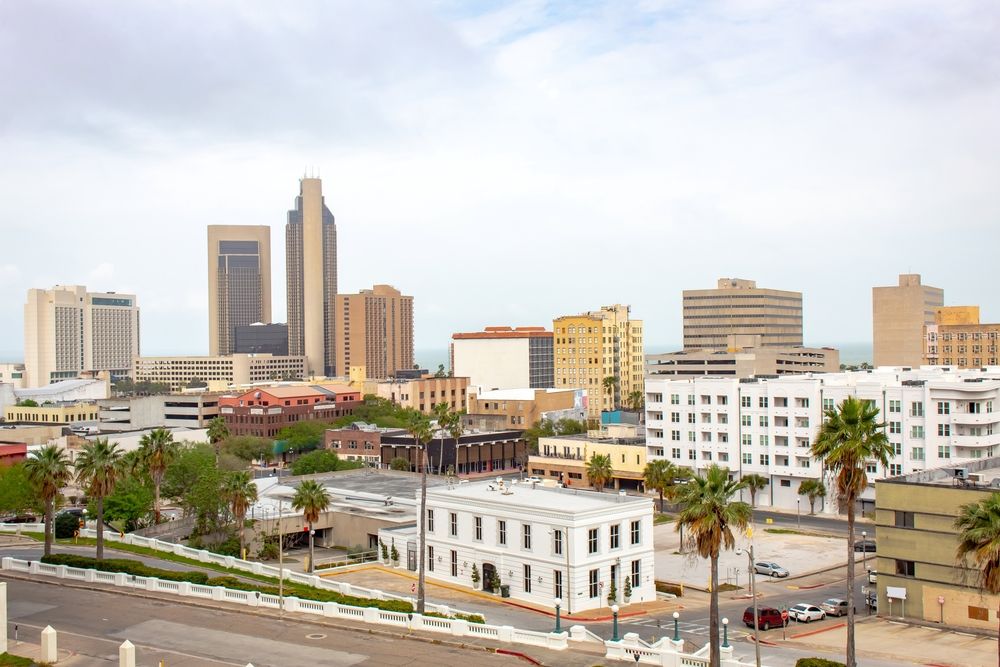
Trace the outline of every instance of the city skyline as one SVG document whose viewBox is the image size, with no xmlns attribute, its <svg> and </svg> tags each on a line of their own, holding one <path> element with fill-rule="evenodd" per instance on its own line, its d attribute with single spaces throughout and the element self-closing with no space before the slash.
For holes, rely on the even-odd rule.
<svg viewBox="0 0 1000 667">
<path fill-rule="evenodd" d="M 0 260 L 0 311 L 10 326 L 0 332 L 0 357 L 23 357 L 21 309 L 27 289 L 69 284 L 136 294 L 143 306 L 143 353 L 206 353 L 208 324 L 203 239 L 208 224 L 268 225 L 272 228 L 273 320 L 286 310 L 282 224 L 296 180 L 310 164 L 324 180 L 326 201 L 339 226 L 341 292 L 386 282 L 414 296 L 416 349 L 445 348 L 452 333 L 497 325 L 546 325 L 554 315 L 624 302 L 646 323 L 647 348 L 681 343 L 681 291 L 710 288 L 720 276 L 746 278 L 772 288 L 803 292 L 804 342 L 829 345 L 871 340 L 871 289 L 912 272 L 946 291 L 948 305 L 980 304 L 983 322 L 1000 321 L 1000 299 L 990 285 L 991 250 L 1000 235 L 1000 208 L 991 188 L 1000 173 L 1000 139 L 991 118 L 1000 92 L 995 74 L 1000 48 L 980 26 L 994 24 L 999 10 L 985 2 L 943 7 L 839 2 L 837 6 L 596 4 L 555 10 L 531 3 L 482 7 L 367 4 L 362 7 L 311 5 L 285 20 L 265 5 L 202 7 L 192 14 L 121 3 L 85 10 L 65 1 L 0 7 L 0 54 L 20 65 L 4 79 L 19 103 L 1 111 L 0 230 L 24 242 Z M 943 253 L 931 242 L 946 225 L 978 241 Z M 496 298 L 483 298 L 481 280 L 503 280 Z M 606 262 L 628 267 L 607 273 L 589 270 Z M 126 17 L 137 30 L 122 32 L 114 17 Z M 309 109 L 287 103 L 289 99 L 312 99 Z M 388 36 L 393 48 L 369 48 Z"/>
</svg>

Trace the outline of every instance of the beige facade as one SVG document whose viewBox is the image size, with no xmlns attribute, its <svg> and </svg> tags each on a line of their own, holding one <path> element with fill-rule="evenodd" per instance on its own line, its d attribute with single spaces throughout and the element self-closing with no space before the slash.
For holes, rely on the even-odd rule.
<svg viewBox="0 0 1000 667">
<path fill-rule="evenodd" d="M 209 355 L 230 354 L 235 351 L 234 331 L 237 326 L 271 322 L 270 226 L 261 225 L 208 225 L 208 285 Z"/>
<path fill-rule="evenodd" d="M 172 391 L 181 391 L 194 379 L 205 381 L 209 391 L 222 391 L 238 385 L 286 379 L 302 379 L 306 372 L 306 359 L 302 356 L 278 356 L 267 354 L 236 354 L 225 356 L 196 356 L 140 357 L 135 360 L 133 375 L 136 382 L 154 382 L 168 385 Z"/>
<path fill-rule="evenodd" d="M 82 286 L 57 286 L 52 289 L 29 289 L 24 311 L 25 359 L 25 382 L 28 387 L 39 387 L 64 379 L 75 378 L 88 371 L 108 371 L 115 376 L 125 376 L 131 371 L 133 361 L 139 354 L 139 311 L 134 294 L 92 293 Z"/>
<path fill-rule="evenodd" d="M 935 311 L 944 306 L 944 295 L 942 289 L 921 284 L 920 274 L 899 274 L 899 286 L 885 287 L 874 287 L 872 291 L 873 323 L 873 365 L 878 366 L 919 366 L 923 359 L 923 335 L 925 326 L 934 324 Z"/>
<path fill-rule="evenodd" d="M 296 198 L 295 209 L 288 211 L 286 230 L 286 260 L 289 355 L 305 355 L 307 362 L 308 376 L 334 376 L 337 372 L 335 365 L 335 332 L 334 317 L 331 311 L 337 291 L 337 236 L 334 216 L 325 205 L 320 178 L 302 178 L 300 182 L 300 195 Z"/>
<path fill-rule="evenodd" d="M 394 402 L 402 406 L 414 409 L 426 414 L 431 414 L 434 404 L 447 403 L 452 410 L 466 410 L 469 382 L 468 377 L 436 377 L 427 375 L 419 379 L 391 379 L 365 384 L 365 393 L 373 393 L 380 397 Z"/>
<path fill-rule="evenodd" d="M 98 420 L 99 410 L 95 403 L 70 403 L 72 404 L 43 405 L 36 407 L 10 406 L 4 409 L 4 420 L 9 423 L 42 425 L 57 424 L 70 424 L 81 422 Z"/>
<path fill-rule="evenodd" d="M 20 363 L 0 363 L 0 384 L 10 384 L 15 389 L 20 389 L 26 387 L 25 375 L 26 373 L 24 364 Z"/>
<path fill-rule="evenodd" d="M 683 290 L 683 349 L 727 349 L 727 337 L 731 335 L 745 335 L 760 336 L 760 345 L 791 347 L 803 345 L 802 322 L 802 294 L 798 292 L 758 288 L 755 281 L 733 278 L 720 278 L 715 289 Z"/>
<path fill-rule="evenodd" d="M 646 374 L 681 378 L 696 376 L 721 376 L 742 378 L 764 375 L 786 375 L 808 373 L 831 373 L 839 371 L 839 351 L 832 348 L 761 346 L 759 336 L 728 336 L 727 350 L 685 350 L 664 354 L 646 355 Z"/>
<path fill-rule="evenodd" d="M 570 488 L 583 488 L 591 486 L 586 474 L 586 463 L 595 455 L 609 457 L 612 465 L 613 481 L 609 486 L 616 488 L 639 488 L 643 479 L 643 472 L 647 463 L 647 450 L 641 427 L 620 424 L 606 426 L 601 430 L 582 435 L 544 437 L 539 439 L 538 454 L 529 457 L 528 470 L 533 476 L 557 479 Z"/>
<path fill-rule="evenodd" d="M 338 294 L 335 299 L 336 367 L 342 369 L 363 366 L 367 377 L 371 379 L 391 378 L 398 370 L 411 369 L 414 363 L 413 340 L 413 297 L 402 295 L 400 291 L 388 285 L 376 285 L 370 290 L 362 290 L 357 294 Z"/>
<path fill-rule="evenodd" d="M 947 468 L 939 468 L 876 482 L 877 555 L 872 564 L 877 571 L 878 609 L 880 615 L 909 618 L 955 626 L 996 631 L 1000 596 L 985 594 L 977 585 L 978 570 L 972 562 L 957 561 L 956 554 L 958 532 L 953 524 L 963 504 L 978 502 L 996 492 L 1000 481 L 1000 458 L 973 461 Z M 905 590 L 905 602 L 900 594 Z"/>
<path fill-rule="evenodd" d="M 485 417 L 498 417 L 495 428 L 527 429 L 543 419 L 554 421 L 563 418 L 579 420 L 585 418 L 586 414 L 584 409 L 586 390 L 580 389 L 526 389 L 497 390 L 482 392 L 477 395 L 473 389 L 469 394 L 467 411 L 469 418 L 473 420 Z"/>
<path fill-rule="evenodd" d="M 940 365 L 962 368 L 976 368 L 999 365 L 998 338 L 1000 338 L 1000 323 L 984 324 L 979 322 L 979 306 L 955 306 L 936 309 L 934 323 L 924 327 L 923 344 L 923 364 Z"/>
<path fill-rule="evenodd" d="M 603 307 L 598 311 L 560 317 L 553 320 L 554 352 L 554 375 L 556 389 L 581 388 L 587 390 L 587 410 L 589 419 L 599 420 L 602 410 L 612 410 L 622 405 L 633 392 L 643 393 L 644 360 L 643 349 L 643 321 L 630 319 L 630 306 L 617 304 Z M 617 378 L 610 391 L 604 385 L 604 379 L 609 377 Z"/>
</svg>

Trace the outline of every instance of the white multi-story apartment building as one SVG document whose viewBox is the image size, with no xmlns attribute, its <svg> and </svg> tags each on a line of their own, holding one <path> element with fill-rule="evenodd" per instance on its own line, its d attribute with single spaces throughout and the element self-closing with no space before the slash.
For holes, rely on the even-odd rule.
<svg viewBox="0 0 1000 667">
<path fill-rule="evenodd" d="M 755 473 L 769 478 L 769 485 L 757 494 L 757 504 L 787 509 L 808 508 L 807 501 L 797 493 L 799 485 L 804 479 L 823 479 L 829 486 L 822 512 L 833 512 L 837 509 L 830 480 L 809 450 L 823 420 L 823 411 L 833 407 L 849 395 L 875 402 L 895 453 L 886 468 L 873 462 L 867 467 L 871 485 L 861 499 L 870 501 L 874 496 L 874 480 L 991 456 L 1000 452 L 1000 367 L 959 371 L 936 366 L 914 370 L 886 367 L 869 371 L 763 378 L 701 378 L 670 380 L 648 377 L 646 386 L 647 452 L 650 459 L 664 458 L 697 471 L 715 463 L 729 468 L 738 477 Z"/>
<path fill-rule="evenodd" d="M 435 488 L 427 491 L 427 577 L 467 587 L 490 590 L 494 573 L 508 587 L 511 597 L 552 608 L 555 599 L 560 599 L 563 613 L 571 613 L 608 606 L 612 580 L 615 584 L 618 604 L 625 604 L 625 577 L 629 577 L 632 603 L 655 600 L 653 545 L 653 512 L 652 499 L 530 484 L 502 485 L 496 482 L 473 482 Z M 473 565 L 481 576 L 478 583 L 472 582 Z"/>
</svg>

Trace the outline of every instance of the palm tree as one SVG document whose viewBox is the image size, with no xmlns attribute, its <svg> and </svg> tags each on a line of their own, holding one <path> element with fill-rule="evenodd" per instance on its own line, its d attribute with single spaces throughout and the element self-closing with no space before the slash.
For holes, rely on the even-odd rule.
<svg viewBox="0 0 1000 667">
<path fill-rule="evenodd" d="M 104 533 L 104 499 L 112 493 L 118 481 L 124 475 L 123 454 L 116 444 L 109 444 L 107 438 L 99 438 L 83 446 L 75 465 L 77 482 L 86 490 L 87 495 L 97 500 L 97 525 L 96 558 L 98 562 L 103 561 Z"/>
<path fill-rule="evenodd" d="M 644 405 L 644 393 L 640 390 L 637 389 L 632 391 L 628 394 L 627 401 L 630 408 L 634 411 L 641 412 Z"/>
<path fill-rule="evenodd" d="M 604 389 L 608 394 L 611 399 L 611 406 L 613 410 L 615 407 L 614 395 L 616 387 L 619 383 L 619 379 L 615 376 L 608 376 L 602 379 L 602 385 Z"/>
<path fill-rule="evenodd" d="M 163 428 L 157 428 L 142 436 L 140 440 L 140 458 L 149 474 L 154 486 L 154 503 L 153 507 L 154 519 L 154 525 L 160 523 L 160 489 L 166 469 L 176 457 L 178 448 L 170 432 Z"/>
<path fill-rule="evenodd" d="M 703 475 L 696 476 L 682 489 L 681 500 L 685 505 L 675 521 L 678 530 L 687 525 L 690 540 L 701 557 L 710 559 L 711 567 L 710 634 L 710 667 L 720 667 L 718 571 L 718 561 L 721 550 L 735 548 L 733 529 L 745 531 L 752 519 L 752 508 L 744 502 L 731 500 L 745 483 L 729 480 L 729 470 L 713 464 Z"/>
<path fill-rule="evenodd" d="M 229 474 L 226 478 L 224 483 L 223 492 L 228 502 L 230 510 L 237 526 L 240 548 L 240 558 L 245 558 L 245 527 L 247 510 L 258 500 L 258 489 L 252 479 L 249 471 L 237 471 Z"/>
<path fill-rule="evenodd" d="M 992 595 L 1000 594 L 1000 493 L 994 492 L 989 497 L 962 506 L 954 524 L 959 531 L 956 557 L 960 564 L 976 577 L 978 588 Z M 998 665 L 1000 665 L 1000 645 L 998 645 Z"/>
<path fill-rule="evenodd" d="M 464 432 L 461 421 L 461 412 L 452 410 L 447 403 L 444 402 L 433 405 L 432 411 L 437 421 L 438 428 L 444 430 L 453 438 L 457 441 Z M 444 448 L 442 443 L 437 469 L 437 474 L 441 475 L 443 463 Z"/>
<path fill-rule="evenodd" d="M 767 477 L 754 473 L 754 474 L 743 475 L 742 479 L 745 487 L 749 492 L 751 496 L 751 506 L 755 506 L 755 499 L 756 493 L 768 485 L 769 481 Z"/>
<path fill-rule="evenodd" d="M 594 453 L 586 465 L 586 472 L 588 480 L 595 488 L 598 492 L 602 492 L 604 487 L 613 480 L 613 470 L 610 455 L 602 455 Z"/>
<path fill-rule="evenodd" d="M 309 573 L 314 572 L 314 524 L 319 518 L 320 514 L 328 509 L 330 502 L 329 494 L 324 487 L 314 480 L 306 480 L 301 482 L 291 502 L 293 508 L 303 512 L 304 519 L 309 526 Z"/>
<path fill-rule="evenodd" d="M 60 449 L 55 445 L 48 445 L 30 454 L 25 463 L 25 467 L 29 478 L 37 490 L 45 505 L 44 550 L 44 556 L 50 555 L 53 537 L 54 511 L 55 500 L 58 496 L 60 489 L 68 483 L 72 477 L 69 461 L 64 451 Z"/>
<path fill-rule="evenodd" d="M 647 463 L 643 473 L 645 488 L 657 491 L 659 495 L 660 512 L 664 512 L 664 496 L 668 488 L 672 486 L 677 475 L 677 468 L 671 461 L 664 459 L 658 459 Z"/>
<path fill-rule="evenodd" d="M 872 401 L 862 400 L 855 397 L 847 397 L 839 406 L 825 410 L 823 423 L 812 446 L 812 455 L 822 462 L 827 470 L 836 477 L 836 488 L 841 509 L 846 507 L 848 520 L 848 532 L 847 549 L 848 556 L 847 579 L 847 624 L 846 667 L 857 667 L 855 646 L 854 609 L 854 543 L 855 507 L 857 499 L 867 487 L 866 465 L 871 461 L 886 467 L 894 453 L 884 431 L 885 424 L 878 421 L 879 410 Z"/>
<path fill-rule="evenodd" d="M 826 497 L 826 488 L 822 481 L 818 479 L 807 479 L 800 483 L 798 494 L 807 496 L 810 506 L 810 515 L 815 514 L 815 500 Z"/>
<path fill-rule="evenodd" d="M 207 431 L 209 441 L 215 450 L 217 463 L 220 453 L 221 442 L 230 436 L 230 432 L 224 419 L 220 416 L 213 419 L 209 424 Z"/>
<path fill-rule="evenodd" d="M 432 433 L 429 419 L 424 415 L 418 412 L 413 412 L 409 417 L 406 429 L 413 438 L 421 457 L 419 467 L 421 472 L 420 519 L 419 544 L 420 556 L 418 560 L 418 574 L 417 613 L 423 614 L 425 609 L 426 559 L 426 534 L 427 512 L 426 507 L 427 471 L 429 464 L 427 449 L 428 444 L 432 438 Z"/>
</svg>

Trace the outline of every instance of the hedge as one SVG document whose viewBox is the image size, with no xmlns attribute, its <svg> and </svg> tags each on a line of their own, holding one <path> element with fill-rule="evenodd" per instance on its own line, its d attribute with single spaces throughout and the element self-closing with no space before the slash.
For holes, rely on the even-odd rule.
<svg viewBox="0 0 1000 667">
<path fill-rule="evenodd" d="M 469 614 L 457 613 L 450 616 L 437 612 L 425 612 L 423 616 L 442 618 L 449 618 L 467 621 L 471 623 L 481 624 L 485 624 L 485 618 L 479 614 Z"/>
<path fill-rule="evenodd" d="M 795 663 L 795 667 L 845 667 L 844 663 L 816 657 L 809 657 L 807 658 L 801 658 Z"/>
<path fill-rule="evenodd" d="M 413 605 L 407 601 L 397 600 L 382 600 L 345 595 L 332 591 L 319 589 L 290 582 L 284 586 L 284 595 L 309 600 L 323 602 L 331 602 L 358 607 L 373 607 L 388 611 L 407 613 L 413 612 Z M 207 585 L 223 587 L 236 590 L 257 591 L 266 594 L 278 595 L 279 590 L 277 586 L 260 584 L 253 582 L 248 582 L 229 576 L 208 579 Z"/>
<path fill-rule="evenodd" d="M 150 577 L 166 580 L 187 582 L 197 584 L 206 584 L 208 580 L 208 575 L 202 572 L 192 571 L 175 571 L 156 568 L 148 566 L 140 561 L 129 559 L 104 559 L 98 562 L 95 558 L 70 554 L 55 554 L 41 558 L 41 562 L 54 565 L 64 565 L 72 567 L 110 572 L 130 574 L 135 576 Z"/>
</svg>

